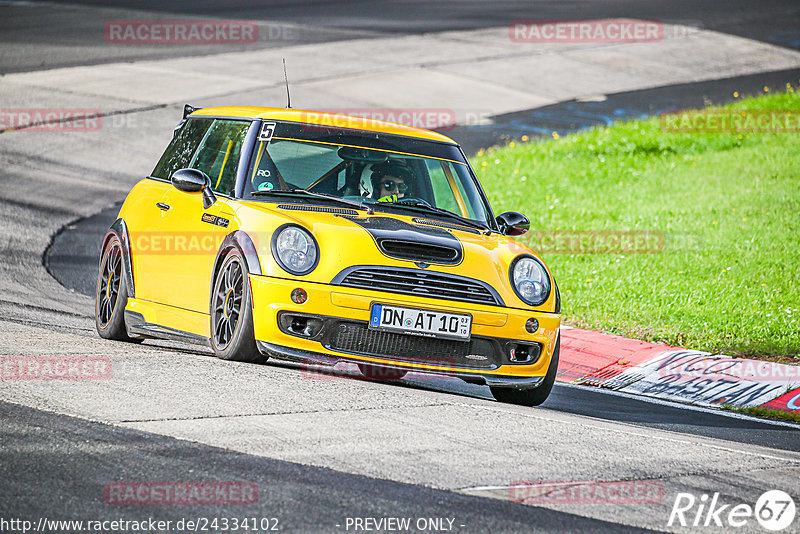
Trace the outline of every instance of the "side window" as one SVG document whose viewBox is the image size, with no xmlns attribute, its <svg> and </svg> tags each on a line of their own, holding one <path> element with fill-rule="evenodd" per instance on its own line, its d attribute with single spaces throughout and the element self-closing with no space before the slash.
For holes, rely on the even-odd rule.
<svg viewBox="0 0 800 534">
<path fill-rule="evenodd" d="M 243 142 L 251 123 L 248 121 L 217 119 L 207 131 L 199 149 L 188 166 L 203 171 L 210 177 L 212 189 L 217 192 L 227 195 L 234 195 L 236 178 Z"/>
<path fill-rule="evenodd" d="M 433 160 L 426 160 L 434 194 L 436 208 L 437 207 L 443 208 L 455 213 L 459 213 L 457 204 L 452 189 L 449 185 L 441 162 Z"/>
<path fill-rule="evenodd" d="M 449 165 L 444 168 L 446 169 L 450 168 L 459 191 L 460 198 L 465 200 L 465 206 L 467 209 L 468 217 L 474 220 L 485 217 L 482 213 L 478 214 L 475 209 L 476 206 L 480 206 L 482 205 L 480 200 L 475 193 L 475 188 L 471 188 L 471 196 L 465 188 L 462 180 L 470 178 L 465 172 L 458 174 L 452 171 L 453 165 Z"/>
<path fill-rule="evenodd" d="M 158 178 L 169 180 L 174 172 L 179 169 L 188 167 L 193 156 L 213 121 L 209 119 L 189 119 L 177 133 L 166 149 L 151 175 Z"/>
<path fill-rule="evenodd" d="M 482 201 L 474 187 L 467 188 L 464 184 L 472 179 L 464 165 L 442 161 L 426 160 L 432 183 L 436 206 L 474 220 L 481 220 L 485 218 Z"/>
</svg>

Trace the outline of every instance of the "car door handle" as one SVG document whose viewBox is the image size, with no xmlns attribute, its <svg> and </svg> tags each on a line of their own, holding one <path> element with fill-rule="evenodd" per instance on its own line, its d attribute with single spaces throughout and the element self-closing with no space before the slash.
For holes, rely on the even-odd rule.
<svg viewBox="0 0 800 534">
<path fill-rule="evenodd" d="M 159 202 L 160 203 L 156 203 L 156 206 L 160 209 L 166 211 L 172 208 L 171 207 L 171 206 L 167 204 Z"/>
</svg>

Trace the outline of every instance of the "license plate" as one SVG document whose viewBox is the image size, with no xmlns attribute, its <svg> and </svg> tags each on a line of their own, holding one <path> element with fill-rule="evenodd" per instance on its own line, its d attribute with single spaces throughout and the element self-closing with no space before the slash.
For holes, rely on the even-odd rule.
<svg viewBox="0 0 800 534">
<path fill-rule="evenodd" d="M 369 329 L 385 330 L 428 337 L 455 339 L 465 341 L 470 340 L 472 319 L 471 315 L 417 309 L 378 304 L 372 304 Z"/>
</svg>

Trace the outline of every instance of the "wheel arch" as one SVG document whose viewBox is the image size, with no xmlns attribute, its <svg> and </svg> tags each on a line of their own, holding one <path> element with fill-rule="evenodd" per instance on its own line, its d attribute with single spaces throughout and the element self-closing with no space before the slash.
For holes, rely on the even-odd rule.
<svg viewBox="0 0 800 534">
<path fill-rule="evenodd" d="M 228 251 L 234 248 L 238 249 L 245 261 L 245 267 L 249 274 L 262 275 L 260 260 L 257 251 L 250 236 L 245 232 L 241 230 L 237 230 L 228 234 L 223 241 L 217 253 L 212 269 L 211 284 L 209 290 L 210 298 L 213 298 L 213 288 L 216 277 L 224 261 L 224 258 Z"/>
<path fill-rule="evenodd" d="M 99 263 L 102 264 L 103 253 L 112 237 L 116 237 L 120 242 L 122 250 L 123 268 L 127 284 L 129 298 L 135 298 L 135 290 L 130 242 L 130 238 L 126 223 L 123 218 L 118 218 L 110 226 L 103 239 Z"/>
</svg>

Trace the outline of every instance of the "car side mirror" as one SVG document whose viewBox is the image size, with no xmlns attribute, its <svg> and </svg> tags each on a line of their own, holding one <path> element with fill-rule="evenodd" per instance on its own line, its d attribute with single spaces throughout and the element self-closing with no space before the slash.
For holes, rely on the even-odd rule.
<svg viewBox="0 0 800 534">
<path fill-rule="evenodd" d="M 505 212 L 496 217 L 496 220 L 502 234 L 510 236 L 518 236 L 526 233 L 530 227 L 530 220 L 524 215 L 517 212 Z"/>
<path fill-rule="evenodd" d="M 217 200 L 211 188 L 211 182 L 209 177 L 203 172 L 199 170 L 190 168 L 176 170 L 171 177 L 171 182 L 174 187 L 179 190 L 188 193 L 193 193 L 202 192 L 204 209 L 211 207 Z"/>
</svg>

